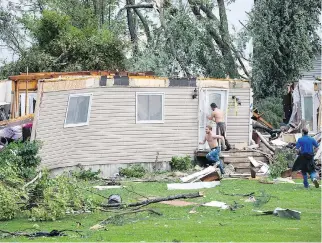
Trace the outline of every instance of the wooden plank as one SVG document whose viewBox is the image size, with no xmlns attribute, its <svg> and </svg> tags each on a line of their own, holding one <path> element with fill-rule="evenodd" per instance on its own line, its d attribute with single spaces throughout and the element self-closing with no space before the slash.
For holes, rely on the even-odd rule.
<svg viewBox="0 0 322 243">
<path fill-rule="evenodd" d="M 261 164 L 257 162 L 254 158 L 255 157 L 248 157 L 249 160 L 254 167 L 260 167 L 261 165 Z"/>
</svg>

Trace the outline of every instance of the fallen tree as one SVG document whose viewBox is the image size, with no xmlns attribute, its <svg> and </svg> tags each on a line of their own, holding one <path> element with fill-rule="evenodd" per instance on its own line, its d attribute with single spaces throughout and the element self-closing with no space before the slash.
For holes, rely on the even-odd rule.
<svg viewBox="0 0 322 243">
<path fill-rule="evenodd" d="M 159 198 L 149 199 L 143 201 L 127 204 L 103 204 L 100 206 L 105 207 L 130 207 L 145 206 L 154 203 L 156 203 L 164 201 L 168 201 L 178 199 L 186 199 L 191 198 L 202 197 L 203 195 L 202 193 L 198 192 L 194 193 L 192 193 L 175 195 L 166 197 Z"/>
</svg>

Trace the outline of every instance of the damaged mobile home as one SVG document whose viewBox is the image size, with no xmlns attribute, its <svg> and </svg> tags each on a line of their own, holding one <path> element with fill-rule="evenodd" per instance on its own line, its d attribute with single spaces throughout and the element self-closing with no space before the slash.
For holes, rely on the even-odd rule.
<svg viewBox="0 0 322 243">
<path fill-rule="evenodd" d="M 321 116 L 320 111 L 322 90 L 321 87 L 321 55 L 317 55 L 313 63 L 313 67 L 310 71 L 302 72 L 302 76 L 299 81 L 291 84 L 288 88 L 288 94 L 284 96 L 284 122 L 290 125 L 291 130 L 296 129 L 300 127 L 307 127 L 312 134 L 316 133 L 320 130 L 321 122 Z"/>
<path fill-rule="evenodd" d="M 205 128 L 207 124 L 206 115 L 210 113 L 210 103 L 214 102 L 222 109 L 226 111 L 227 131 L 227 137 L 231 144 L 235 145 L 242 144 L 249 145 L 251 138 L 251 126 L 252 92 L 249 82 L 240 80 L 190 79 L 175 79 L 141 76 L 76 76 L 38 80 L 38 91 L 32 135 L 32 139 L 40 140 L 43 145 L 40 153 L 42 160 L 42 165 L 57 172 L 66 169 L 70 169 L 78 164 L 95 169 L 100 169 L 105 177 L 117 173 L 119 167 L 132 163 L 143 163 L 148 168 L 167 168 L 169 162 L 173 156 L 184 155 L 189 155 L 193 157 L 196 150 L 202 151 L 208 148 L 198 145 L 203 138 Z"/>
</svg>

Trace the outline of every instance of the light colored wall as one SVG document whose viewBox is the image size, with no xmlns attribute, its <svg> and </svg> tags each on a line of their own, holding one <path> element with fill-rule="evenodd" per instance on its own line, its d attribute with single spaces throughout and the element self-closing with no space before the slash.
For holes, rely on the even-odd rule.
<svg viewBox="0 0 322 243">
<path fill-rule="evenodd" d="M 250 95 L 251 90 L 248 88 L 244 88 L 242 89 L 229 89 L 229 95 L 228 100 L 230 108 L 228 111 L 227 126 L 227 138 L 231 144 L 243 143 L 247 143 L 248 145 L 249 139 L 250 113 L 251 93 Z M 231 96 L 235 96 L 241 100 L 241 106 L 237 106 L 236 110 Z M 235 113 L 237 109 L 237 114 Z"/>
<path fill-rule="evenodd" d="M 12 85 L 12 81 L 8 80 L 0 80 L 0 104 L 3 103 L 11 103 L 11 97 Z"/>
<path fill-rule="evenodd" d="M 194 87 L 143 88 L 117 87 L 103 87 L 42 93 L 36 131 L 36 139 L 43 143 L 40 155 L 42 159 L 42 165 L 51 169 L 56 168 L 69 167 L 81 164 L 85 166 L 110 164 L 139 163 L 152 163 L 156 161 L 157 154 L 159 151 L 158 162 L 169 161 L 173 155 L 193 155 L 198 145 L 198 99 L 192 99 Z M 233 106 L 228 112 L 228 138 L 231 143 L 247 143 L 249 136 L 249 87 L 229 90 L 229 102 L 233 94 L 242 100 L 242 106 L 238 106 L 237 117 Z M 135 102 L 136 92 L 165 92 L 165 124 L 135 124 Z M 93 93 L 89 126 L 63 128 L 69 95 L 77 93 Z M 110 171 L 105 173 L 112 174 L 117 171 Z"/>
<path fill-rule="evenodd" d="M 198 99 L 192 99 L 193 88 L 144 88 L 112 87 L 110 88 L 97 88 L 43 93 L 38 120 L 36 139 L 44 142 L 41 150 L 42 164 L 51 168 L 77 165 L 79 163 L 83 165 L 118 163 L 149 162 L 154 162 L 159 151 L 158 161 L 169 161 L 173 155 L 193 155 L 198 143 L 198 123 L 197 119 Z M 150 91 L 165 92 L 165 124 L 135 124 L 135 95 L 136 91 Z M 63 128 L 68 99 L 68 95 L 74 93 L 93 93 L 89 126 Z"/>
</svg>

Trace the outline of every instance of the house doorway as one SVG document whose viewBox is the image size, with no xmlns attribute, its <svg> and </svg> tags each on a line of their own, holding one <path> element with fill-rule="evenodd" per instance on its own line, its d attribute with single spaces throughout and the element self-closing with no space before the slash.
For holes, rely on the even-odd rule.
<svg viewBox="0 0 322 243">
<path fill-rule="evenodd" d="M 219 109 L 223 110 L 225 113 L 225 119 L 227 123 L 227 119 L 228 97 L 228 90 L 218 89 L 206 88 L 202 88 L 199 92 L 199 141 L 203 141 L 205 134 L 205 129 L 207 125 L 211 125 L 213 129 L 214 133 L 216 129 L 216 123 L 207 119 L 207 116 L 211 114 L 212 111 L 210 105 L 212 103 L 216 103 Z M 205 150 L 209 149 L 209 147 L 207 143 L 204 145 L 200 145 L 198 142 L 198 149 L 201 150 Z"/>
</svg>

